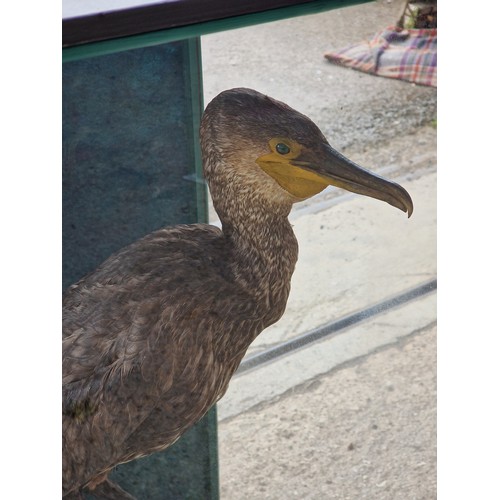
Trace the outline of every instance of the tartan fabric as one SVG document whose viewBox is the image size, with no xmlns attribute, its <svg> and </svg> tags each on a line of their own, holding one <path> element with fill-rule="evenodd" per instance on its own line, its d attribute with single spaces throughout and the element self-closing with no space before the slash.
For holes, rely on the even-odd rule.
<svg viewBox="0 0 500 500">
<path fill-rule="evenodd" d="M 338 51 L 325 54 L 326 58 L 331 62 L 372 74 L 380 76 L 400 79 L 428 86 L 437 86 L 437 29 L 406 29 L 390 27 L 376 34 L 371 41 L 350 45 Z"/>
</svg>

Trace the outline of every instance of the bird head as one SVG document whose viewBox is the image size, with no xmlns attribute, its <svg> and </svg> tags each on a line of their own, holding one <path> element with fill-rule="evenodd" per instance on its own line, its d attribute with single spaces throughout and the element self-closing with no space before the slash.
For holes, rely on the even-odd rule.
<svg viewBox="0 0 500 500">
<path fill-rule="evenodd" d="M 229 163 L 249 165 L 248 158 L 251 158 L 252 175 L 264 175 L 295 201 L 301 201 L 317 194 L 330 185 L 387 202 L 411 216 L 413 209 L 411 197 L 404 188 L 365 169 L 353 162 L 331 147 L 319 128 L 306 116 L 296 111 L 287 105 L 251 89 L 238 88 L 221 92 L 207 107 L 202 122 L 202 142 L 210 136 L 210 142 L 219 144 L 219 154 L 229 159 Z M 206 133 L 210 129 L 212 134 Z"/>
</svg>

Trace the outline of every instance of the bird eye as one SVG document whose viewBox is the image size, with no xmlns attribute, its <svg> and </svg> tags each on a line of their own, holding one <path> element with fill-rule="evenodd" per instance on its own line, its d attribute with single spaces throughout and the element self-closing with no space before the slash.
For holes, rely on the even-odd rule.
<svg viewBox="0 0 500 500">
<path fill-rule="evenodd" d="M 285 144 L 283 143 L 280 143 L 276 144 L 275 148 L 278 153 L 283 155 L 288 153 L 290 152 L 290 148 Z"/>
</svg>

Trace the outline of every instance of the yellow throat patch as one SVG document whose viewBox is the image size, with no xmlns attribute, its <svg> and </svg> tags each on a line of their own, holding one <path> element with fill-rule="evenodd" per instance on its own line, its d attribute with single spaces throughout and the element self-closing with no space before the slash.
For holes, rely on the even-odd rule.
<svg viewBox="0 0 500 500">
<path fill-rule="evenodd" d="M 280 186 L 294 196 L 300 199 L 305 199 L 317 194 L 327 187 L 330 183 L 320 175 L 297 166 L 291 164 L 290 161 L 300 156 L 302 149 L 301 145 L 289 139 L 281 138 L 274 138 L 269 141 L 270 153 L 257 158 L 256 162 L 265 172 L 276 180 Z"/>
</svg>

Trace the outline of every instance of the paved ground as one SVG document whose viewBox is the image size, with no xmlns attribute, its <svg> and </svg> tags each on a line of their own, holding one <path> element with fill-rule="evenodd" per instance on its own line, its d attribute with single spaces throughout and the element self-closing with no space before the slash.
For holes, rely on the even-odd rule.
<svg viewBox="0 0 500 500">
<path fill-rule="evenodd" d="M 282 100 L 313 118 L 333 145 L 355 161 L 403 184 L 413 197 L 416 212 L 409 221 L 400 211 L 379 202 L 330 190 L 297 207 L 291 217 L 301 248 L 286 315 L 258 338 L 248 353 L 256 353 L 315 327 L 399 293 L 436 276 L 436 133 L 431 124 L 436 115 L 436 89 L 375 77 L 335 66 L 323 59 L 324 52 L 358 41 L 397 21 L 402 1 L 384 1 L 203 37 L 205 102 L 221 91 L 236 86 L 249 86 Z M 435 294 L 430 294 L 268 365 L 235 378 L 219 407 L 221 494 L 223 500 L 308 498 L 313 499 L 431 499 L 436 497 L 436 364 L 435 360 L 436 314 Z"/>
<path fill-rule="evenodd" d="M 436 497 L 436 418 L 435 414 L 436 382 L 435 366 L 436 328 L 432 324 L 401 341 L 391 348 L 365 356 L 339 369 L 296 386 L 273 401 L 264 403 L 220 424 L 221 499 L 282 499 L 299 498 L 315 500 L 327 499 L 428 500 Z"/>
<path fill-rule="evenodd" d="M 397 137 L 414 132 L 415 128 L 430 123 L 436 116 L 436 89 L 409 84 L 398 80 L 378 78 L 359 72 L 337 67 L 323 58 L 326 52 L 369 38 L 376 32 L 396 22 L 402 7 L 402 0 L 380 0 L 357 6 L 334 10 L 321 14 L 302 17 L 209 35 L 202 38 L 205 99 L 206 103 L 224 89 L 241 86 L 251 87 L 284 101 L 313 119 L 334 146 L 347 152 L 360 152 L 375 145 L 382 147 L 380 140 L 392 141 Z"/>
</svg>

